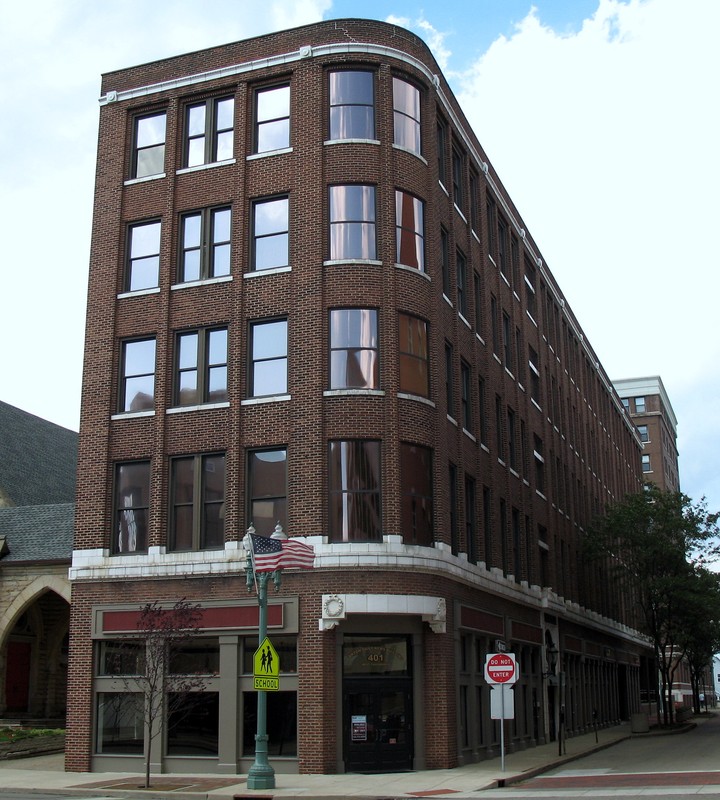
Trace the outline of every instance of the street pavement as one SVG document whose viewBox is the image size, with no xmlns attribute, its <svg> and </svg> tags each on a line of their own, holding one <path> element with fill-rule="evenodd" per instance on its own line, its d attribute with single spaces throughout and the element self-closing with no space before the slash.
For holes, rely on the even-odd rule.
<svg viewBox="0 0 720 800">
<path fill-rule="evenodd" d="M 153 776 L 151 790 L 141 790 L 142 776 L 134 773 L 65 773 L 62 754 L 0 762 L 0 795 L 22 796 L 33 793 L 89 798 L 166 798 L 177 795 L 183 800 L 235 800 L 281 798 L 337 800 L 344 798 L 379 800 L 414 797 L 446 797 L 458 800 L 465 798 L 540 797 L 546 798 L 600 796 L 655 797 L 645 791 L 669 794 L 677 786 L 677 798 L 703 793 L 705 800 L 715 791 L 720 798 L 720 713 L 711 712 L 695 718 L 685 733 L 672 735 L 632 734 L 627 724 L 597 731 L 580 736 L 567 739 L 562 756 L 555 742 L 506 755 L 504 772 L 499 758 L 452 769 L 373 775 L 275 775 L 276 788 L 264 790 L 248 790 L 244 776 L 166 774 Z"/>
</svg>

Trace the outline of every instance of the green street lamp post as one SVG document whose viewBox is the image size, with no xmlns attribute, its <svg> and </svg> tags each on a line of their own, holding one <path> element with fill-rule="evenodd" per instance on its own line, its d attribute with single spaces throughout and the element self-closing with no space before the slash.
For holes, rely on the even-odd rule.
<svg viewBox="0 0 720 800">
<path fill-rule="evenodd" d="M 247 789 L 275 789 L 275 772 L 268 759 L 267 708 L 267 691 L 257 690 L 257 725 L 255 739 L 255 761 L 249 770 L 247 776 Z M 281 569 L 270 572 L 256 572 L 252 560 L 252 544 L 244 546 L 248 553 L 246 569 L 246 581 L 248 592 L 257 587 L 259 612 L 258 629 L 258 646 L 260 646 L 267 636 L 267 596 L 268 582 L 272 580 L 277 592 L 281 585 Z M 287 539 L 286 535 L 282 532 L 282 528 L 278 525 L 271 538 L 278 539 Z M 251 524 L 247 534 L 254 534 L 255 530 Z"/>
</svg>

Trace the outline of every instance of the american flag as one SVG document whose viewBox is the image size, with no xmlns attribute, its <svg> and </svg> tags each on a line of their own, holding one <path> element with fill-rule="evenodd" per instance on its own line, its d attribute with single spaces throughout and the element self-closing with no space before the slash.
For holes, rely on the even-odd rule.
<svg viewBox="0 0 720 800">
<path fill-rule="evenodd" d="M 271 572 L 278 569 L 291 568 L 312 569 L 314 564 L 314 548 L 296 539 L 276 539 L 255 534 L 250 534 L 256 572 Z"/>
</svg>

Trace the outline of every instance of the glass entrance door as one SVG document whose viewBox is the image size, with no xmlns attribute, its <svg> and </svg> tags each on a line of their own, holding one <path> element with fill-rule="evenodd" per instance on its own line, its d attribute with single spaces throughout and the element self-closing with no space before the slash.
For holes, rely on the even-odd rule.
<svg viewBox="0 0 720 800">
<path fill-rule="evenodd" d="M 368 678 L 364 679 L 346 679 L 344 694 L 344 755 L 346 772 L 387 772 L 411 770 L 413 766 L 412 695 L 411 681 L 407 679 L 387 679 Z"/>
</svg>

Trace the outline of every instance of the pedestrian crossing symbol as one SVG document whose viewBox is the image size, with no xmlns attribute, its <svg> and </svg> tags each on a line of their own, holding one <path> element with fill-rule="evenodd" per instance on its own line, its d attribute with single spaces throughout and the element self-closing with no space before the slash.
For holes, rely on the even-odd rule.
<svg viewBox="0 0 720 800">
<path fill-rule="evenodd" d="M 279 658 L 277 652 L 268 638 L 266 637 L 255 652 L 253 663 L 253 673 L 254 681 L 253 688 L 262 691 L 279 691 Z"/>
</svg>

